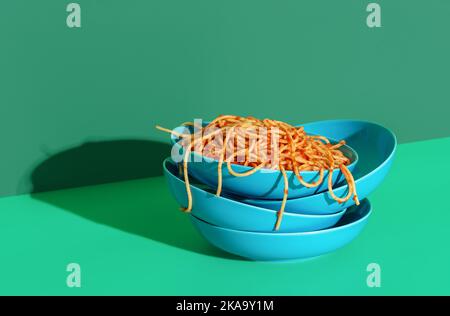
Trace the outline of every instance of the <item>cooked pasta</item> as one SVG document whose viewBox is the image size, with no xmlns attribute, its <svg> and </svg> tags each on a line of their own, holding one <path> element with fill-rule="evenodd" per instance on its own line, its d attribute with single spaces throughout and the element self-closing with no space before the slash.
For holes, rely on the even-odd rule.
<svg viewBox="0 0 450 316">
<path fill-rule="evenodd" d="M 181 139 L 181 144 L 184 148 L 183 165 L 183 173 L 188 199 L 188 205 L 182 209 L 186 212 L 190 212 L 192 208 L 192 197 L 190 189 L 188 173 L 188 161 L 191 153 L 195 152 L 218 161 L 218 182 L 216 194 L 220 195 L 222 191 L 222 168 L 225 163 L 230 174 L 237 177 L 249 176 L 263 168 L 279 170 L 282 174 L 284 182 L 284 192 L 274 229 L 278 230 L 282 220 L 289 189 L 287 171 L 292 171 L 300 183 L 307 188 L 313 188 L 319 186 L 324 180 L 325 171 L 328 170 L 328 189 L 331 197 L 339 203 L 344 203 L 352 197 L 357 205 L 359 204 L 354 178 L 347 167 L 351 162 L 339 148 L 346 143 L 342 140 L 333 145 L 325 136 L 307 134 L 302 127 L 295 127 L 283 122 L 269 119 L 260 120 L 253 117 L 243 117 L 231 115 L 221 115 L 204 127 L 198 126 L 191 122 L 184 123 L 185 126 L 191 126 L 195 129 L 193 133 L 179 133 L 156 125 L 159 130 L 171 133 Z M 344 197 L 337 197 L 333 191 L 332 173 L 339 168 L 348 183 L 348 194 Z M 315 171 L 319 172 L 319 178 L 313 182 L 306 182 L 301 175 L 301 171 Z M 233 164 L 237 164 L 250 167 L 248 171 L 241 173 L 236 172 L 233 168 Z"/>
</svg>

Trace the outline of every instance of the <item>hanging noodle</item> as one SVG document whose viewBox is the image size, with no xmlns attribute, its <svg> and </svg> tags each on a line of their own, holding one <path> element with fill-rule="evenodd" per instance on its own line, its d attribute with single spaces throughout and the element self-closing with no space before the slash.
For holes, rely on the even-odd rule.
<svg viewBox="0 0 450 316">
<path fill-rule="evenodd" d="M 281 170 L 284 182 L 284 192 L 281 206 L 277 214 L 277 219 L 274 229 L 279 230 L 288 195 L 288 177 L 286 171 L 292 171 L 302 185 L 309 188 L 317 187 L 324 181 L 325 171 L 328 171 L 328 189 L 331 197 L 339 203 L 344 203 L 352 197 L 356 204 L 359 205 L 354 178 L 347 167 L 351 162 L 349 158 L 345 156 L 339 148 L 346 144 L 343 140 L 333 145 L 326 137 L 318 135 L 307 135 L 302 127 L 295 127 L 283 122 L 268 119 L 260 120 L 253 117 L 244 117 L 229 115 L 220 115 L 205 127 L 198 126 L 191 122 L 182 123 L 186 126 L 194 126 L 194 134 L 181 133 L 157 126 L 159 130 L 167 132 L 181 139 L 181 143 L 185 150 L 183 158 L 183 172 L 189 204 L 181 209 L 186 212 L 190 212 L 192 208 L 192 197 L 189 183 L 188 170 L 189 155 L 193 152 L 218 160 L 218 182 L 216 195 L 220 196 L 222 189 L 222 167 L 225 162 L 230 174 L 237 177 L 249 176 L 263 168 Z M 348 191 L 345 197 L 337 197 L 333 190 L 332 174 L 338 167 L 341 171 L 348 185 Z M 300 171 L 319 171 L 319 177 L 317 181 L 310 183 L 305 181 L 301 175 Z M 232 169 L 233 163 L 253 168 L 245 172 L 239 173 Z M 257 134 L 257 130 L 267 131 Z"/>
</svg>

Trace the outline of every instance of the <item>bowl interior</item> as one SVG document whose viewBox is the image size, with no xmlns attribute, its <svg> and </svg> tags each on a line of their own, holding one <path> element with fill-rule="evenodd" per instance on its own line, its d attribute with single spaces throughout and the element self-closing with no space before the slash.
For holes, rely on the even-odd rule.
<svg viewBox="0 0 450 316">
<path fill-rule="evenodd" d="M 304 125 L 305 130 L 309 133 L 316 134 L 320 134 L 324 136 L 339 139 L 345 139 L 347 143 L 354 151 L 358 153 L 359 161 L 352 173 L 356 181 L 361 178 L 371 173 L 392 157 L 396 149 L 397 141 L 394 133 L 386 128 L 374 123 L 364 121 L 352 120 L 329 120 L 310 123 Z"/>
</svg>

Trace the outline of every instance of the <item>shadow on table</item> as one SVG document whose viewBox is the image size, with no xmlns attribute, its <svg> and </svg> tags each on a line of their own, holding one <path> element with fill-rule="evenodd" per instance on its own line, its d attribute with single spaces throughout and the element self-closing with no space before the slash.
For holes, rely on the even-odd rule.
<svg viewBox="0 0 450 316">
<path fill-rule="evenodd" d="M 170 145 L 153 141 L 135 140 L 120 140 L 114 141 L 89 142 L 51 156 L 36 167 L 31 174 L 31 182 L 33 186 L 32 198 L 53 205 L 92 221 L 176 247 L 207 255 L 231 259 L 237 258 L 211 246 L 194 230 L 187 215 L 180 212 L 176 203 L 171 197 L 163 180 L 158 176 L 162 175 L 162 162 L 170 153 Z M 78 187 L 74 190 L 52 191 L 72 187 Z M 123 181 L 144 177 L 147 179 L 124 182 Z M 91 185 L 110 183 L 102 186 Z"/>
</svg>

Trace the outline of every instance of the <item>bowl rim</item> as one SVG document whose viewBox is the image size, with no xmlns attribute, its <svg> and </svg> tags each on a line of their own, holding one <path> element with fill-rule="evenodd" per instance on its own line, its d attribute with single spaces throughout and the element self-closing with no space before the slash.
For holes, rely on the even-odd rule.
<svg viewBox="0 0 450 316">
<path fill-rule="evenodd" d="M 355 167 L 359 160 L 359 156 L 356 150 L 347 144 L 341 146 L 345 148 L 350 152 L 352 157 L 345 156 L 353 161 L 349 164 L 346 167 Z M 218 164 L 219 161 L 217 159 L 205 156 L 192 150 L 191 155 L 195 155 L 201 157 L 204 162 L 210 163 L 214 163 Z M 253 169 L 254 167 L 245 166 L 238 164 L 233 164 L 233 168 L 234 168 L 241 172 L 245 172 Z M 263 167 L 261 170 L 257 170 L 259 174 L 262 169 L 265 173 L 269 174 L 274 173 L 280 173 L 280 170 L 276 169 L 271 169 Z M 299 171 L 300 174 L 304 175 L 313 176 L 318 175 L 319 171 L 304 170 L 306 171 Z M 180 150 L 181 146 L 177 143 L 179 138 L 171 134 L 171 140 L 172 146 L 178 146 Z M 171 130 L 174 131 L 181 129 L 186 129 L 186 126 L 180 125 Z M 336 144 L 340 142 L 333 138 L 327 137 L 331 143 Z M 286 170 L 288 177 L 291 177 L 295 172 L 291 170 Z M 296 127 L 300 127 L 306 124 L 300 124 L 298 125 L 293 125 Z M 324 176 L 328 174 L 327 168 L 324 172 Z M 337 167 L 332 170 L 334 171 L 341 170 Z M 207 120 L 204 124 L 208 124 Z M 316 135 L 310 133 L 308 135 Z M 323 121 L 317 121 L 320 122 L 325 122 Z"/>
<path fill-rule="evenodd" d="M 369 200 L 367 198 L 360 202 L 367 204 L 368 210 L 366 214 L 357 220 L 344 225 L 332 227 L 314 231 L 300 232 L 255 232 L 251 231 L 239 230 L 218 226 L 207 222 L 191 213 L 190 215 L 194 220 L 198 221 L 207 226 L 209 226 L 215 229 L 222 230 L 234 233 L 251 235 L 266 236 L 299 236 L 316 235 L 325 234 L 340 230 L 347 229 L 360 223 L 367 220 L 370 216 L 372 212 L 372 206 Z M 360 207 L 359 205 L 355 207 Z"/>
<path fill-rule="evenodd" d="M 242 206 L 251 208 L 264 212 L 275 214 L 278 212 L 275 210 L 249 204 L 229 198 L 222 196 L 217 196 L 198 187 L 190 183 L 191 190 L 199 191 L 202 193 L 206 193 L 211 195 L 215 198 L 224 200 L 228 203 L 241 205 Z M 309 218 L 314 218 L 321 219 L 338 217 L 347 211 L 347 208 L 343 208 L 343 209 L 337 212 L 329 214 L 309 214 L 295 213 L 287 211 L 284 212 L 285 217 L 288 213 L 288 216 L 296 217 Z M 163 162 L 163 169 L 164 173 L 179 182 L 185 185 L 185 181 L 174 175 L 166 166 L 167 163 L 171 163 L 175 165 L 177 164 L 168 156 Z"/>
</svg>

